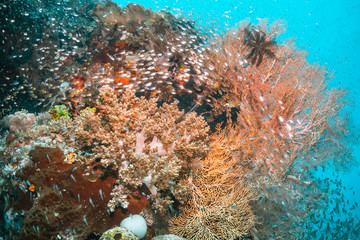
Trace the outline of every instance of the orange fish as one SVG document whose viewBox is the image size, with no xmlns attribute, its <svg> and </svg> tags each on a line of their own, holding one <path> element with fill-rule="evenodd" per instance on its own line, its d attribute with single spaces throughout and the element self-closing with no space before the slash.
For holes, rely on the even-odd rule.
<svg viewBox="0 0 360 240">
<path fill-rule="evenodd" d="M 132 62 L 127 61 L 127 65 L 123 66 L 126 68 L 130 68 L 133 64 Z"/>
<path fill-rule="evenodd" d="M 119 41 L 115 43 L 115 46 L 120 48 L 124 48 L 125 46 L 125 42 L 123 41 Z"/>
<path fill-rule="evenodd" d="M 121 83 L 125 85 L 128 85 L 130 83 L 130 79 L 131 78 L 118 76 L 114 78 L 115 83 Z"/>
<path fill-rule="evenodd" d="M 34 184 L 31 184 L 28 189 L 29 189 L 30 192 L 35 192 L 35 188 Z"/>
</svg>

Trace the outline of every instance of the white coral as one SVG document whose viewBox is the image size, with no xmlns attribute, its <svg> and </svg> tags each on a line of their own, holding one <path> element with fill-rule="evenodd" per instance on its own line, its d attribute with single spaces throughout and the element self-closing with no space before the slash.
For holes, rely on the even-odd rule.
<svg viewBox="0 0 360 240">
<path fill-rule="evenodd" d="M 129 203 L 127 200 L 127 196 L 126 191 L 122 185 L 115 185 L 115 186 L 110 194 L 113 198 L 108 202 L 108 207 L 111 212 L 114 212 L 117 205 L 122 205 L 120 206 L 126 209 L 128 207 Z"/>
</svg>

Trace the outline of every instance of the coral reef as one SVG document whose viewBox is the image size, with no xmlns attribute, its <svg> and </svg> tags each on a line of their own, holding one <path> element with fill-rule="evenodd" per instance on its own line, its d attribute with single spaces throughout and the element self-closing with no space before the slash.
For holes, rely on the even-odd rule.
<svg viewBox="0 0 360 240">
<path fill-rule="evenodd" d="M 4 53 L 3 59 L 9 59 L 3 66 L 2 73 L 5 79 L 2 86 L 0 102 L 3 112 L 11 112 L 3 104 L 9 105 L 18 110 L 22 108 L 32 111 L 49 109 L 54 104 L 63 104 L 70 105 L 70 109 L 80 109 L 93 104 L 93 100 L 97 98 L 98 90 L 101 86 L 111 84 L 119 89 L 132 88 L 145 95 L 157 95 L 160 101 L 170 102 L 176 99 L 183 102 L 182 107 L 188 110 L 193 107 L 189 102 L 196 103 L 200 101 L 197 87 L 204 79 L 200 68 L 202 63 L 198 56 L 204 50 L 203 46 L 206 38 L 201 29 L 192 21 L 183 17 L 175 16 L 167 11 L 153 11 L 137 4 L 130 4 L 123 8 L 111 1 L 105 1 L 97 2 L 92 0 L 70 1 L 53 5 L 43 2 L 33 2 L 29 0 L 17 0 L 3 6 L 9 10 L 1 12 L 4 26 L 10 28 L 4 30 L 5 34 L 3 41 L 9 44 L 3 49 L 10 49 L 15 45 L 13 51 Z M 13 29 L 14 24 L 10 23 L 10 19 L 22 23 L 20 27 Z M 29 46 L 18 49 L 17 44 Z M 22 16 L 21 11 L 26 11 L 28 16 Z M 29 104 L 25 99 L 32 99 L 33 104 Z"/>
<path fill-rule="evenodd" d="M 0 5 L 1 40 L 5 45 L 0 53 L 0 71 L 2 75 L 0 94 L 1 115 L 12 114 L 1 120 L 0 155 L 0 232 L 8 239 L 137 239 L 134 235 L 118 225 L 131 214 L 140 214 L 144 239 L 171 232 L 179 236 L 167 235 L 157 238 L 164 239 L 322 239 L 329 238 L 344 239 L 345 233 L 358 231 L 359 225 L 345 210 L 340 181 L 320 178 L 312 173 L 329 164 L 343 170 L 353 162 L 347 141 L 349 136 L 347 119 L 342 115 L 346 94 L 342 89 L 329 89 L 327 82 L 330 77 L 325 68 L 307 63 L 305 52 L 298 51 L 292 41 L 274 43 L 284 29 L 280 21 L 271 25 L 261 21 L 256 25 L 244 22 L 224 33 L 207 32 L 192 20 L 163 10 L 155 11 L 134 3 L 121 7 L 111 1 L 49 1 L 13 0 Z M 348 217 L 344 221 L 332 219 L 335 213 Z M 331 184 L 336 184 L 336 190 L 330 190 Z M 344 231 L 336 231 L 341 224 Z M 336 205 L 331 212 L 326 208 Z"/>
<path fill-rule="evenodd" d="M 94 0 L 86 0 L 59 2 L 55 4 L 49 1 L 14 0 L 16 1 L 6 1 L 1 7 L 0 16 L 2 33 L 0 37 L 5 45 L 1 53 L 0 68 L 2 73 L 0 93 L 0 103 L 2 114 L 17 110 L 25 109 L 32 112 L 36 109 L 43 111 L 42 107 L 53 102 L 55 97 L 59 97 L 59 87 L 67 73 L 86 58 L 86 41 L 91 31 L 97 26 L 93 18 L 84 17 L 93 5 Z"/>
<path fill-rule="evenodd" d="M 212 146 L 212 150 L 207 157 L 201 164 L 202 168 L 198 175 L 188 180 L 192 187 L 192 195 L 186 205 L 182 206 L 182 213 L 174 217 L 170 220 L 170 231 L 179 236 L 189 239 L 235 239 L 249 235 L 250 229 L 255 225 L 255 217 L 249 203 L 256 199 L 254 190 L 246 186 L 246 180 L 231 159 L 234 146 L 239 145 L 238 141 L 224 143 L 220 138 L 216 138 Z"/>
<path fill-rule="evenodd" d="M 69 114 L 67 109 L 65 105 L 56 105 L 50 109 L 49 112 L 50 114 L 52 119 L 56 121 L 57 120 L 61 117 L 66 118 L 64 119 L 69 118 Z"/>
<path fill-rule="evenodd" d="M 304 224 L 302 216 L 308 216 L 309 212 L 303 210 L 306 204 L 311 203 L 322 209 L 320 205 L 330 200 L 315 193 L 324 187 L 312 182 L 313 176 L 308 170 L 320 165 L 324 165 L 333 160 L 342 167 L 346 167 L 352 159 L 346 146 L 346 119 L 339 118 L 345 92 L 341 90 L 326 90 L 326 81 L 327 77 L 325 69 L 310 65 L 305 59 L 305 53 L 297 51 L 291 42 L 276 46 L 276 58 L 261 58 L 262 64 L 257 65 L 258 57 L 249 65 L 245 59 L 249 57 L 248 42 L 252 34 L 255 39 L 257 34 L 249 32 L 248 23 L 242 23 L 237 29 L 215 39 L 210 44 L 205 53 L 204 67 L 211 70 L 204 91 L 210 99 L 211 111 L 207 121 L 214 121 L 219 114 L 227 113 L 227 122 L 233 125 L 215 129 L 212 151 L 202 163 L 205 171 L 200 174 L 206 183 L 212 178 L 219 185 L 226 189 L 241 178 L 243 185 L 248 186 L 258 193 L 259 201 L 250 202 L 252 211 L 265 225 L 257 224 L 248 229 L 252 235 L 261 239 L 271 238 L 272 226 L 283 226 L 277 230 L 278 236 L 294 237 L 301 232 L 300 225 Z M 192 231 L 184 229 L 191 224 L 185 220 L 196 210 L 184 208 L 185 214 L 174 220 L 177 224 L 172 230 L 176 233 L 186 234 Z M 263 23 L 255 28 L 268 39 L 273 39 L 282 31 L 280 23 L 276 23 L 268 29 Z M 294 201 L 300 198 L 299 191 L 307 196 L 307 203 L 303 202 L 297 206 Z M 286 218 L 290 224 L 284 224 Z M 260 43 L 262 38 L 259 34 Z"/>
<path fill-rule="evenodd" d="M 139 26 L 144 24 L 147 25 L 158 24 L 160 22 L 165 20 L 159 13 L 154 12 L 150 9 L 145 9 L 144 6 L 134 3 L 129 4 L 123 9 L 115 3 L 111 1 L 107 1 L 105 2 L 101 2 L 97 3 L 93 10 L 93 14 L 96 16 L 107 29 L 112 30 L 117 25 L 121 26 L 126 24 L 135 26 L 139 24 Z M 166 31 L 163 28 L 162 31 Z M 111 9 L 113 11 L 108 11 Z M 170 26 L 165 26 L 168 28 Z"/>
<path fill-rule="evenodd" d="M 148 209 L 149 200 L 153 207 L 162 210 L 167 209 L 175 197 L 181 200 L 187 187 L 177 183 L 194 171 L 192 169 L 208 150 L 207 129 L 205 121 L 194 113 L 185 114 L 177 109 L 176 104 L 164 104 L 159 108 L 154 99 L 136 98 L 133 91 L 127 91 L 118 99 L 113 89 L 106 87 L 100 91 L 97 108 L 86 108 L 73 118 L 69 118 L 69 114 L 61 114 L 52 119 L 49 113 L 39 114 L 33 127 L 27 131 L 22 131 L 15 135 L 10 134 L 2 139 L 1 153 L 2 163 L 6 165 L 1 174 L 3 180 L 0 184 L 6 200 L 6 210 L 11 215 L 23 216 L 16 221 L 17 227 L 5 230 L 13 235 L 12 231 L 17 231 L 18 239 L 38 238 L 37 239 L 49 238 L 61 233 L 68 234 L 67 229 L 77 236 L 85 238 L 93 233 L 102 233 L 126 217 L 124 209 L 116 207 L 123 198 L 127 205 L 126 212 L 136 214 Z M 123 168 L 125 159 L 119 158 L 120 162 L 113 162 L 118 151 L 124 151 L 120 156 L 130 156 L 129 163 L 134 164 L 142 175 Z M 100 127 L 107 127 L 108 134 L 101 136 L 85 125 L 96 119 Z M 94 141 L 93 145 L 88 146 L 84 138 L 90 134 L 96 134 L 87 140 Z M 102 151 L 98 147 L 104 148 L 103 162 L 98 161 Z M 105 139 L 112 140 L 109 144 L 94 142 Z M 147 219 L 151 222 L 153 211 L 147 211 Z M 126 189 L 118 195 L 113 194 L 120 188 Z M 149 161 L 155 161 L 145 165 L 139 161 Z M 99 216 L 103 218 L 103 223 L 96 220 Z M 155 234 L 151 228 L 149 234 Z M 111 212 L 107 209 L 113 205 Z M 125 179 L 119 178 L 120 173 Z M 151 168 L 158 169 L 156 173 Z M 139 176 L 144 179 L 134 179 Z M 123 146 L 120 142 L 123 137 Z"/>
<path fill-rule="evenodd" d="M 89 47 L 97 50 L 92 52 L 93 57 L 90 66 L 85 66 L 77 69 L 77 73 L 84 83 L 76 95 L 67 93 L 66 95 L 71 97 L 70 102 L 79 105 L 84 105 L 96 97 L 98 89 L 105 84 L 111 85 L 120 90 L 130 88 L 135 89 L 146 96 L 157 95 L 159 102 L 163 101 L 170 102 L 175 98 L 180 101 L 199 101 L 198 96 L 194 90 L 193 85 L 201 85 L 203 73 L 199 71 L 201 63 L 197 58 L 206 39 L 194 23 L 184 18 L 177 17 L 165 11 L 156 12 L 137 4 L 130 4 L 123 8 L 110 1 L 97 3 L 92 12 L 100 28 L 93 32 Z M 182 108 L 192 108 L 184 104 Z"/>
</svg>

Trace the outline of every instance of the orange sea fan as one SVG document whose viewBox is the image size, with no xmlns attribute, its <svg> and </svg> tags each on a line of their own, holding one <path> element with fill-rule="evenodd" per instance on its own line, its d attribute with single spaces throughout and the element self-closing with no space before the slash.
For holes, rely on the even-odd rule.
<svg viewBox="0 0 360 240">
<path fill-rule="evenodd" d="M 192 182 L 193 192 L 193 197 L 186 206 L 182 209 L 182 213 L 178 216 L 174 217 L 170 220 L 170 231 L 175 234 L 191 240 L 200 239 L 207 239 L 211 240 L 220 239 L 226 240 L 231 239 L 236 239 L 247 235 L 250 229 L 254 224 L 254 216 L 248 202 L 253 199 L 253 193 L 239 182 L 235 183 L 232 187 L 219 185 L 214 185 L 210 183 L 204 178 L 199 177 Z"/>
<path fill-rule="evenodd" d="M 243 171 L 245 168 L 246 163 L 242 161 L 238 151 L 241 147 L 242 143 L 239 139 L 226 136 L 225 131 L 219 131 L 217 135 L 213 135 L 213 140 L 212 149 L 206 158 L 201 163 L 202 168 L 194 177 L 190 177 L 188 181 L 192 189 L 192 194 L 189 198 L 188 203 L 181 207 L 181 214 L 175 217 L 170 220 L 170 231 L 187 239 L 235 239 L 246 236 L 255 223 L 255 218 L 250 205 L 250 201 L 255 200 L 255 192 L 250 187 L 246 186 L 247 182 Z M 235 131 L 229 127 L 227 130 Z M 236 136 L 231 133 L 232 136 Z"/>
<path fill-rule="evenodd" d="M 247 51 L 244 42 L 247 24 L 240 25 L 237 29 L 215 39 L 211 42 L 205 54 L 205 65 L 210 69 L 208 85 L 205 87 L 212 99 L 212 111 L 217 114 L 227 112 L 228 122 L 233 122 L 237 137 L 231 136 L 232 140 L 240 141 L 242 145 L 238 150 L 243 151 L 243 157 L 255 164 L 273 179 L 283 178 L 292 171 L 294 167 L 300 164 L 317 165 L 336 155 L 337 151 L 343 152 L 343 163 L 349 162 L 350 159 L 346 149 L 342 143 L 346 135 L 345 122 L 339 115 L 342 105 L 341 100 L 345 94 L 343 90 L 327 90 L 326 80 L 328 76 L 324 68 L 312 65 L 307 62 L 305 53 L 296 49 L 291 41 L 278 45 L 275 52 L 276 58 L 263 58 L 260 65 L 250 64 L 245 60 Z M 260 24 L 257 28 L 272 39 L 276 37 L 281 30 L 280 24 L 276 23 L 270 28 Z M 321 152 L 320 148 L 329 149 Z"/>
</svg>

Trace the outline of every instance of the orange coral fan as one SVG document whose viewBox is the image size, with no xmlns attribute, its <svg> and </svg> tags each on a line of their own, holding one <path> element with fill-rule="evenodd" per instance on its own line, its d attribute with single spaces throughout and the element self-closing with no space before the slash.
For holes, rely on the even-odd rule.
<svg viewBox="0 0 360 240">
<path fill-rule="evenodd" d="M 236 139 L 230 139 L 222 131 L 213 136 L 212 150 L 208 155 L 201 163 L 202 167 L 198 174 L 188 180 L 192 189 L 192 195 L 190 196 L 186 205 L 182 206 L 182 213 L 170 220 L 170 231 L 187 239 L 235 239 L 246 236 L 255 223 L 253 211 L 250 206 L 251 200 L 255 200 L 255 192 L 251 188 L 246 186 L 247 182 L 243 166 L 247 166 L 239 158 L 238 151 L 241 146 L 241 142 Z M 231 131 L 231 127 L 227 130 Z"/>
<path fill-rule="evenodd" d="M 187 239 L 235 239 L 247 235 L 254 224 L 254 215 L 249 204 L 251 200 L 255 200 L 254 193 L 244 183 L 241 176 L 238 171 L 234 171 L 233 161 L 229 161 L 231 158 L 231 145 L 227 145 L 230 149 L 222 148 L 220 142 L 215 141 L 213 149 L 207 158 L 202 163 L 203 168 L 194 179 L 190 178 L 188 180 L 192 189 L 192 195 L 186 205 L 181 208 L 182 212 L 179 216 L 173 217 L 170 221 L 170 231 L 175 234 L 183 237 Z"/>
<path fill-rule="evenodd" d="M 209 75 L 210 80 L 207 87 L 212 92 L 214 112 L 220 112 L 233 110 L 237 111 L 236 125 L 238 138 L 242 143 L 242 150 L 246 150 L 245 158 L 250 160 L 272 176 L 283 178 L 293 169 L 295 160 L 301 160 L 305 164 L 316 165 L 340 152 L 344 163 L 349 162 L 349 155 L 342 144 L 342 136 L 346 135 L 346 131 L 343 127 L 345 122 L 338 116 L 342 106 L 341 99 L 345 93 L 339 90 L 326 91 L 326 69 L 311 65 L 306 61 L 304 52 L 297 51 L 291 43 L 277 46 L 276 58 L 265 58 L 261 60 L 266 63 L 258 66 L 246 64 L 246 46 L 243 45 L 243 41 L 246 37 L 246 27 L 240 26 L 236 31 L 232 31 L 214 41 L 207 50 L 207 58 L 205 65 L 214 70 Z M 280 26 L 275 24 L 270 30 L 263 26 L 258 28 L 272 39 L 279 32 Z M 325 148 L 330 151 L 318 152 L 320 148 Z M 316 162 L 312 157 L 312 153 L 316 155 Z"/>
<path fill-rule="evenodd" d="M 249 201 L 253 198 L 253 194 L 248 189 L 238 182 L 234 184 L 233 188 L 226 188 L 220 185 L 211 185 L 204 179 L 198 178 L 193 184 L 193 198 L 186 207 L 182 209 L 181 215 L 175 217 L 170 220 L 170 231 L 175 234 L 183 237 L 187 239 L 207 239 L 211 240 L 220 239 L 226 240 L 231 239 L 236 239 L 247 235 L 250 229 L 254 224 L 254 216 L 249 205 Z"/>
</svg>

